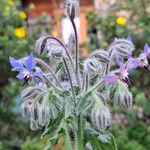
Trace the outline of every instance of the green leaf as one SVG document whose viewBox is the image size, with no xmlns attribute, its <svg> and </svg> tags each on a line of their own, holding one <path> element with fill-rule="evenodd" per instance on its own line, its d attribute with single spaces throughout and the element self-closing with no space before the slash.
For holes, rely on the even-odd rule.
<svg viewBox="0 0 150 150">
<path fill-rule="evenodd" d="M 57 115 L 59 116 L 55 119 L 49 121 L 51 121 L 48 126 L 45 130 L 43 134 L 42 133 L 41 138 L 44 138 L 42 137 L 48 134 L 52 134 L 50 133 L 56 132 L 59 127 L 59 126 L 63 120 L 64 118 L 64 112 L 61 112 Z"/>
<path fill-rule="evenodd" d="M 89 140 L 89 142 L 92 146 L 94 150 L 103 150 L 100 144 L 100 143 L 94 135 L 87 133 L 86 134 L 86 138 L 88 142 Z"/>
</svg>

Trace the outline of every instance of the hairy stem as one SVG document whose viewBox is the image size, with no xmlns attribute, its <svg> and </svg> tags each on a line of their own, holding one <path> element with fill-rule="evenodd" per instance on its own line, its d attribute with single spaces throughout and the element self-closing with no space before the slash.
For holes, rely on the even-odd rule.
<svg viewBox="0 0 150 150">
<path fill-rule="evenodd" d="M 84 146 L 84 134 L 85 120 L 84 116 L 81 114 L 80 113 L 77 117 L 78 131 L 77 129 L 76 140 L 76 150 L 84 150 L 85 149 Z"/>
<path fill-rule="evenodd" d="M 113 141 L 113 144 L 115 148 L 115 150 L 119 150 L 118 149 L 117 145 L 116 140 L 113 134 L 110 133 Z"/>
<path fill-rule="evenodd" d="M 108 64 L 107 62 L 105 75 L 109 73 L 108 72 L 110 69 L 110 65 L 112 61 L 111 58 L 112 60 L 113 53 L 113 49 L 111 49 L 109 53 L 110 62 Z"/>
<path fill-rule="evenodd" d="M 82 88 L 82 92 L 86 92 L 88 88 L 89 84 L 89 78 L 88 73 L 83 73 L 83 77 Z"/>
<path fill-rule="evenodd" d="M 65 59 L 63 59 L 65 69 L 66 69 L 69 80 L 72 93 L 74 100 L 75 103 L 75 93 L 72 81 L 71 77 L 67 63 Z"/>
<path fill-rule="evenodd" d="M 50 36 L 47 36 L 43 41 L 41 48 L 41 52 L 43 48 L 44 49 L 46 42 L 48 39 L 53 39 L 57 41 L 65 50 L 68 57 L 73 68 L 74 68 L 74 66 L 72 58 L 69 53 L 67 49 L 63 43 L 58 39 L 54 37 Z"/>
<path fill-rule="evenodd" d="M 78 42 L 78 38 L 76 26 L 74 22 L 74 21 L 75 20 L 70 18 L 70 20 L 72 24 L 74 30 L 75 36 L 75 50 L 76 48 L 75 57 L 75 73 L 77 82 L 80 87 L 79 73 L 79 52 L 78 45 L 79 47 Z"/>
<path fill-rule="evenodd" d="M 104 84 L 104 80 L 100 80 L 99 82 L 90 88 L 84 93 L 83 92 L 82 97 L 84 97 L 91 92 L 97 89 Z"/>
<path fill-rule="evenodd" d="M 53 72 L 50 66 L 42 60 L 38 58 L 35 59 L 37 63 L 45 67 L 52 75 L 55 80 L 59 86 L 60 88 L 61 86 L 61 85 L 57 78 Z"/>
<path fill-rule="evenodd" d="M 66 123 L 65 125 L 65 134 L 64 134 L 65 148 L 67 150 L 73 150 L 71 143 L 71 141 L 68 130 Z"/>
</svg>

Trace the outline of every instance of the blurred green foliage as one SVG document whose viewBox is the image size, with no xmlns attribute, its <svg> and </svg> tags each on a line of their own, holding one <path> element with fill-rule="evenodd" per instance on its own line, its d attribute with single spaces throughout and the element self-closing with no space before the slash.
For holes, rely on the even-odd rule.
<svg viewBox="0 0 150 150">
<path fill-rule="evenodd" d="M 101 12 L 96 13 L 92 11 L 87 14 L 87 19 L 89 28 L 89 32 L 88 37 L 89 35 L 88 42 L 84 45 L 88 50 L 92 51 L 94 49 L 99 47 L 104 48 L 108 46 L 108 43 L 112 42 L 115 37 L 126 37 L 131 34 L 133 38 L 136 46 L 140 49 L 141 48 L 143 48 L 143 44 L 147 42 L 150 43 L 150 32 L 149 28 L 150 24 L 150 2 L 147 0 L 132 0 L 132 4 L 130 0 L 119 1 L 117 0 L 116 1 L 113 5 L 111 5 L 107 12 L 106 16 L 101 16 Z M 124 17 L 126 21 L 126 23 L 122 24 L 118 24 L 117 19 L 120 17 Z M 93 28 L 95 32 L 91 32 Z"/>
<path fill-rule="evenodd" d="M 36 139 L 31 140 L 34 135 L 38 136 L 40 134 L 32 132 L 31 134 L 29 127 L 26 123 L 27 121 L 23 119 L 20 114 L 19 108 L 21 101 L 18 93 L 22 84 L 18 80 L 14 79 L 15 75 L 11 70 L 9 62 L 9 56 L 17 58 L 25 57 L 29 53 L 34 49 L 34 45 L 37 38 L 42 34 L 49 32 L 51 32 L 52 24 L 50 21 L 46 23 L 46 28 L 44 24 L 44 29 L 41 32 L 41 27 L 44 23 L 43 24 L 43 20 L 46 20 L 46 14 L 40 16 L 36 18 L 36 24 L 33 24 L 33 28 L 36 30 L 32 30 L 32 34 L 31 34 L 28 22 L 27 23 L 28 17 L 27 13 L 21 10 L 22 6 L 21 5 L 20 0 L 1 0 L 0 3 L 0 73 L 0 119 L 0 130 L 1 128 L 0 137 L 0 149 L 21 149 L 21 144 L 23 143 L 22 149 L 34 149 L 38 150 L 42 149 L 39 140 L 36 143 Z M 29 135 L 31 136 L 28 139 L 27 136 Z M 27 148 L 29 144 L 31 148 Z"/>
<path fill-rule="evenodd" d="M 21 149 L 24 150 L 43 150 L 44 149 L 46 144 L 47 144 L 44 140 L 44 143 L 41 139 L 40 141 L 40 137 L 33 138 L 29 137 L 28 137 L 25 142 L 21 145 Z"/>
</svg>

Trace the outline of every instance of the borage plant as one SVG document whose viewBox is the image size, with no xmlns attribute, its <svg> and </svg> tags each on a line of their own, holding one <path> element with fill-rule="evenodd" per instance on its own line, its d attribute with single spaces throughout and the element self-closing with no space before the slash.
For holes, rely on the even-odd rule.
<svg viewBox="0 0 150 150">
<path fill-rule="evenodd" d="M 111 121 L 111 115 L 109 107 L 113 104 L 118 105 L 122 105 L 128 108 L 132 106 L 132 94 L 128 88 L 130 81 L 128 75 L 137 68 L 142 67 L 148 68 L 148 62 L 147 58 L 150 52 L 150 48 L 147 43 L 144 47 L 144 52 L 140 54 L 137 58 L 132 57 L 132 51 L 135 49 L 130 37 L 126 39 L 115 39 L 107 50 L 97 50 L 92 53 L 83 62 L 79 58 L 79 51 L 78 38 L 74 18 L 76 17 L 79 7 L 79 0 L 67 0 L 66 2 L 67 14 L 72 24 L 74 31 L 74 35 L 70 37 L 70 41 L 67 47 L 57 38 L 50 36 L 41 37 L 36 44 L 36 51 L 44 56 L 48 57 L 47 61 L 43 61 L 42 59 L 36 57 L 32 54 L 25 58 L 18 60 L 10 57 L 10 61 L 13 71 L 19 71 L 17 78 L 24 81 L 22 82 L 28 86 L 22 91 L 21 96 L 23 100 L 21 107 L 22 116 L 30 118 L 30 126 L 32 130 L 35 130 L 45 128 L 43 135 L 49 135 L 50 147 L 54 145 L 60 137 L 64 137 L 65 149 L 67 150 L 78 149 L 76 150 L 93 149 L 99 150 L 110 144 L 108 142 L 115 138 L 109 133 L 109 128 Z M 113 146 L 117 146 L 114 142 Z"/>
</svg>

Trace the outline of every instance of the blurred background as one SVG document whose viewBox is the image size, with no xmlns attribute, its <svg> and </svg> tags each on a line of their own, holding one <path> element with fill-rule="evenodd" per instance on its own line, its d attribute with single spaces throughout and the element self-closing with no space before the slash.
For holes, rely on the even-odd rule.
<svg viewBox="0 0 150 150">
<path fill-rule="evenodd" d="M 15 74 L 10 71 L 10 66 L 8 61 L 9 55 L 18 58 L 23 57 L 34 50 L 34 46 L 35 42 L 40 36 L 50 34 L 63 40 L 66 45 L 68 43 L 68 39 L 72 33 L 72 28 L 64 12 L 64 0 L 0 0 L 0 150 L 43 150 L 48 141 L 45 139 L 40 140 L 41 131 L 34 132 L 29 129 L 28 120 L 23 119 L 20 114 L 19 108 L 21 101 L 19 94 L 21 87 L 21 83 L 14 78 Z M 80 0 L 81 2 L 80 14 L 75 20 L 78 32 L 80 45 L 80 52 L 83 58 L 88 56 L 91 51 L 100 48 L 105 48 L 113 41 L 114 37 L 126 37 L 130 34 L 136 46 L 135 56 L 143 50 L 144 43 L 146 42 L 150 45 L 150 0 Z M 112 110 L 113 116 L 113 124 L 110 131 L 114 134 L 118 146 L 118 150 L 144 150 L 150 150 L 150 73 L 145 71 L 144 68 L 132 73 L 130 77 L 132 84 L 131 91 L 133 92 L 134 100 L 134 105 L 131 109 L 127 110 L 117 107 Z M 60 144 L 63 144 L 61 139 L 55 147 L 56 150 L 60 149 Z"/>
</svg>

